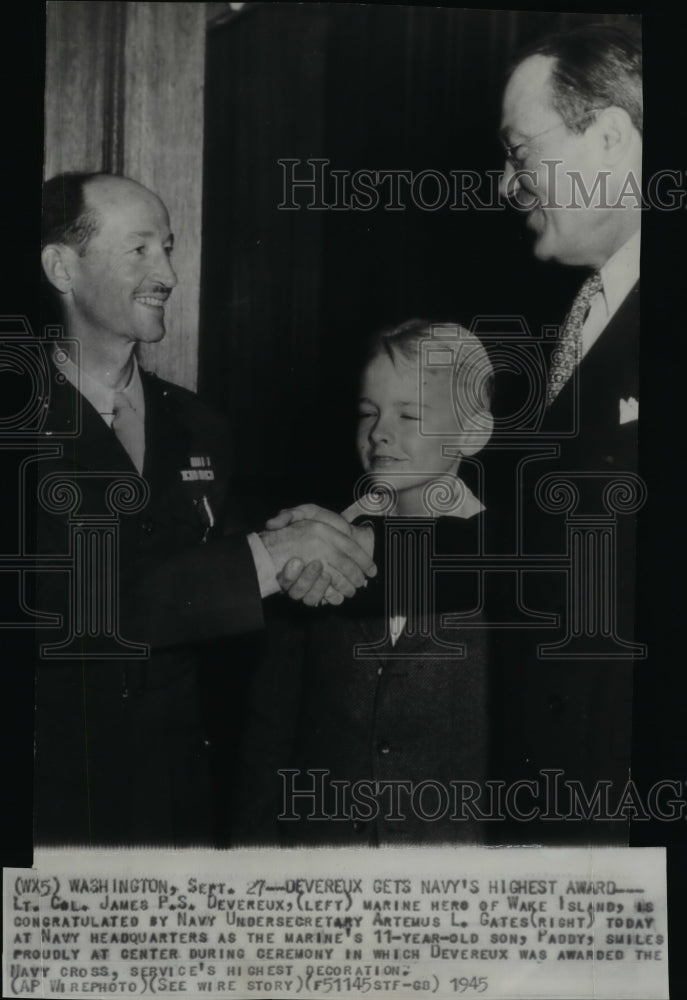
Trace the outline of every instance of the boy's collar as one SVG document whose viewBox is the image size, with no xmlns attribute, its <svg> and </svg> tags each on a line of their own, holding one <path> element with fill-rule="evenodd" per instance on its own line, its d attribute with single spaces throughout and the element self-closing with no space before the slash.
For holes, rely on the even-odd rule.
<svg viewBox="0 0 687 1000">
<path fill-rule="evenodd" d="M 459 487 L 457 504 L 451 509 L 443 510 L 435 516 L 453 517 L 465 519 L 472 517 L 479 513 L 483 512 L 486 508 L 465 483 L 460 478 L 456 477 Z M 368 494 L 342 511 L 342 516 L 351 523 L 355 518 L 363 516 L 370 516 L 378 505 L 372 494 Z M 366 503 L 368 495 L 371 499 Z"/>
</svg>

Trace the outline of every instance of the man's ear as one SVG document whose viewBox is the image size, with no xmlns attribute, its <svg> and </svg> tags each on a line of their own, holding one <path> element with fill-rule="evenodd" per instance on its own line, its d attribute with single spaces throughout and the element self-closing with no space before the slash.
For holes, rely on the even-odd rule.
<svg viewBox="0 0 687 1000">
<path fill-rule="evenodd" d="M 73 278 L 74 250 L 62 244 L 47 244 L 41 252 L 42 265 L 47 278 L 60 294 L 66 294 L 71 290 Z"/>
<path fill-rule="evenodd" d="M 490 410 L 483 409 L 475 413 L 468 426 L 465 426 L 460 436 L 460 452 L 465 457 L 472 456 L 484 448 L 490 439 L 493 431 L 494 421 Z"/>
<path fill-rule="evenodd" d="M 599 140 L 602 144 L 602 154 L 605 162 L 612 165 L 622 160 L 631 147 L 636 129 L 627 111 L 618 107 L 612 106 L 601 110 L 594 125 Z"/>
</svg>

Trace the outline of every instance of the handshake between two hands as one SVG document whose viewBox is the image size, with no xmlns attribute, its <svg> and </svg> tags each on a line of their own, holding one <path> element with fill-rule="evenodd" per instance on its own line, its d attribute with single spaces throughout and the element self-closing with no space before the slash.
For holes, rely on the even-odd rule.
<svg viewBox="0 0 687 1000">
<path fill-rule="evenodd" d="M 374 531 L 369 525 L 354 526 L 345 517 L 313 504 L 307 504 L 283 510 L 266 522 L 266 530 L 259 534 L 275 565 L 279 585 L 291 598 L 312 606 L 323 603 L 340 604 L 378 572 L 372 558 L 374 546 Z"/>
</svg>

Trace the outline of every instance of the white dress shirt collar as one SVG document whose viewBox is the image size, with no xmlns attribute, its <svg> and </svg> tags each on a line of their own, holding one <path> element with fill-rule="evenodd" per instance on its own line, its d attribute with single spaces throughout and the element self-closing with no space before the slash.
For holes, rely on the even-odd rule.
<svg viewBox="0 0 687 1000">
<path fill-rule="evenodd" d="M 600 271 L 609 319 L 616 312 L 620 305 L 639 278 L 640 268 L 640 253 L 641 231 L 639 228 L 633 235 L 606 263 Z"/>
<path fill-rule="evenodd" d="M 600 270 L 603 287 L 591 300 L 590 310 L 581 332 L 581 355 L 584 357 L 602 333 L 638 279 L 640 271 L 640 252 L 641 230 L 638 229 L 606 263 Z"/>
<path fill-rule="evenodd" d="M 103 384 L 73 362 L 62 349 L 56 348 L 53 355 L 54 363 L 72 385 L 82 394 L 101 416 L 108 426 L 112 425 L 115 390 Z M 121 392 L 127 396 L 132 407 L 142 422 L 144 418 L 145 408 L 143 386 L 137 361 L 134 354 L 132 375 L 126 387 Z"/>
</svg>

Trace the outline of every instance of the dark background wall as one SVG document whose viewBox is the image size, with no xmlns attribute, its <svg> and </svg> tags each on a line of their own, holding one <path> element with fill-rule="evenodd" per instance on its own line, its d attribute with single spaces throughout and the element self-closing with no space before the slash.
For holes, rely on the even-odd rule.
<svg viewBox="0 0 687 1000">
<path fill-rule="evenodd" d="M 311 498 L 345 506 L 357 469 L 351 441 L 360 344 L 377 327 L 417 315 L 469 324 L 476 315 L 524 316 L 531 330 L 559 321 L 580 279 L 572 270 L 533 261 L 522 219 L 514 210 L 423 210 L 403 194 L 404 211 L 384 209 L 388 188 L 381 188 L 381 205 L 369 211 L 305 209 L 312 196 L 306 189 L 295 194 L 300 211 L 280 210 L 285 172 L 278 159 L 297 158 L 296 176 L 309 177 L 308 157 L 328 159 L 328 170 L 476 171 L 484 177 L 483 200 L 489 187 L 487 173 L 503 167 L 498 135 L 504 69 L 519 47 L 539 35 L 599 19 L 601 15 L 524 12 L 488 12 L 429 7 L 345 4 L 247 4 L 238 16 L 209 25 L 206 48 L 204 194 L 199 375 L 199 393 L 226 412 L 237 429 L 236 471 L 256 516 L 283 503 Z"/>
</svg>

